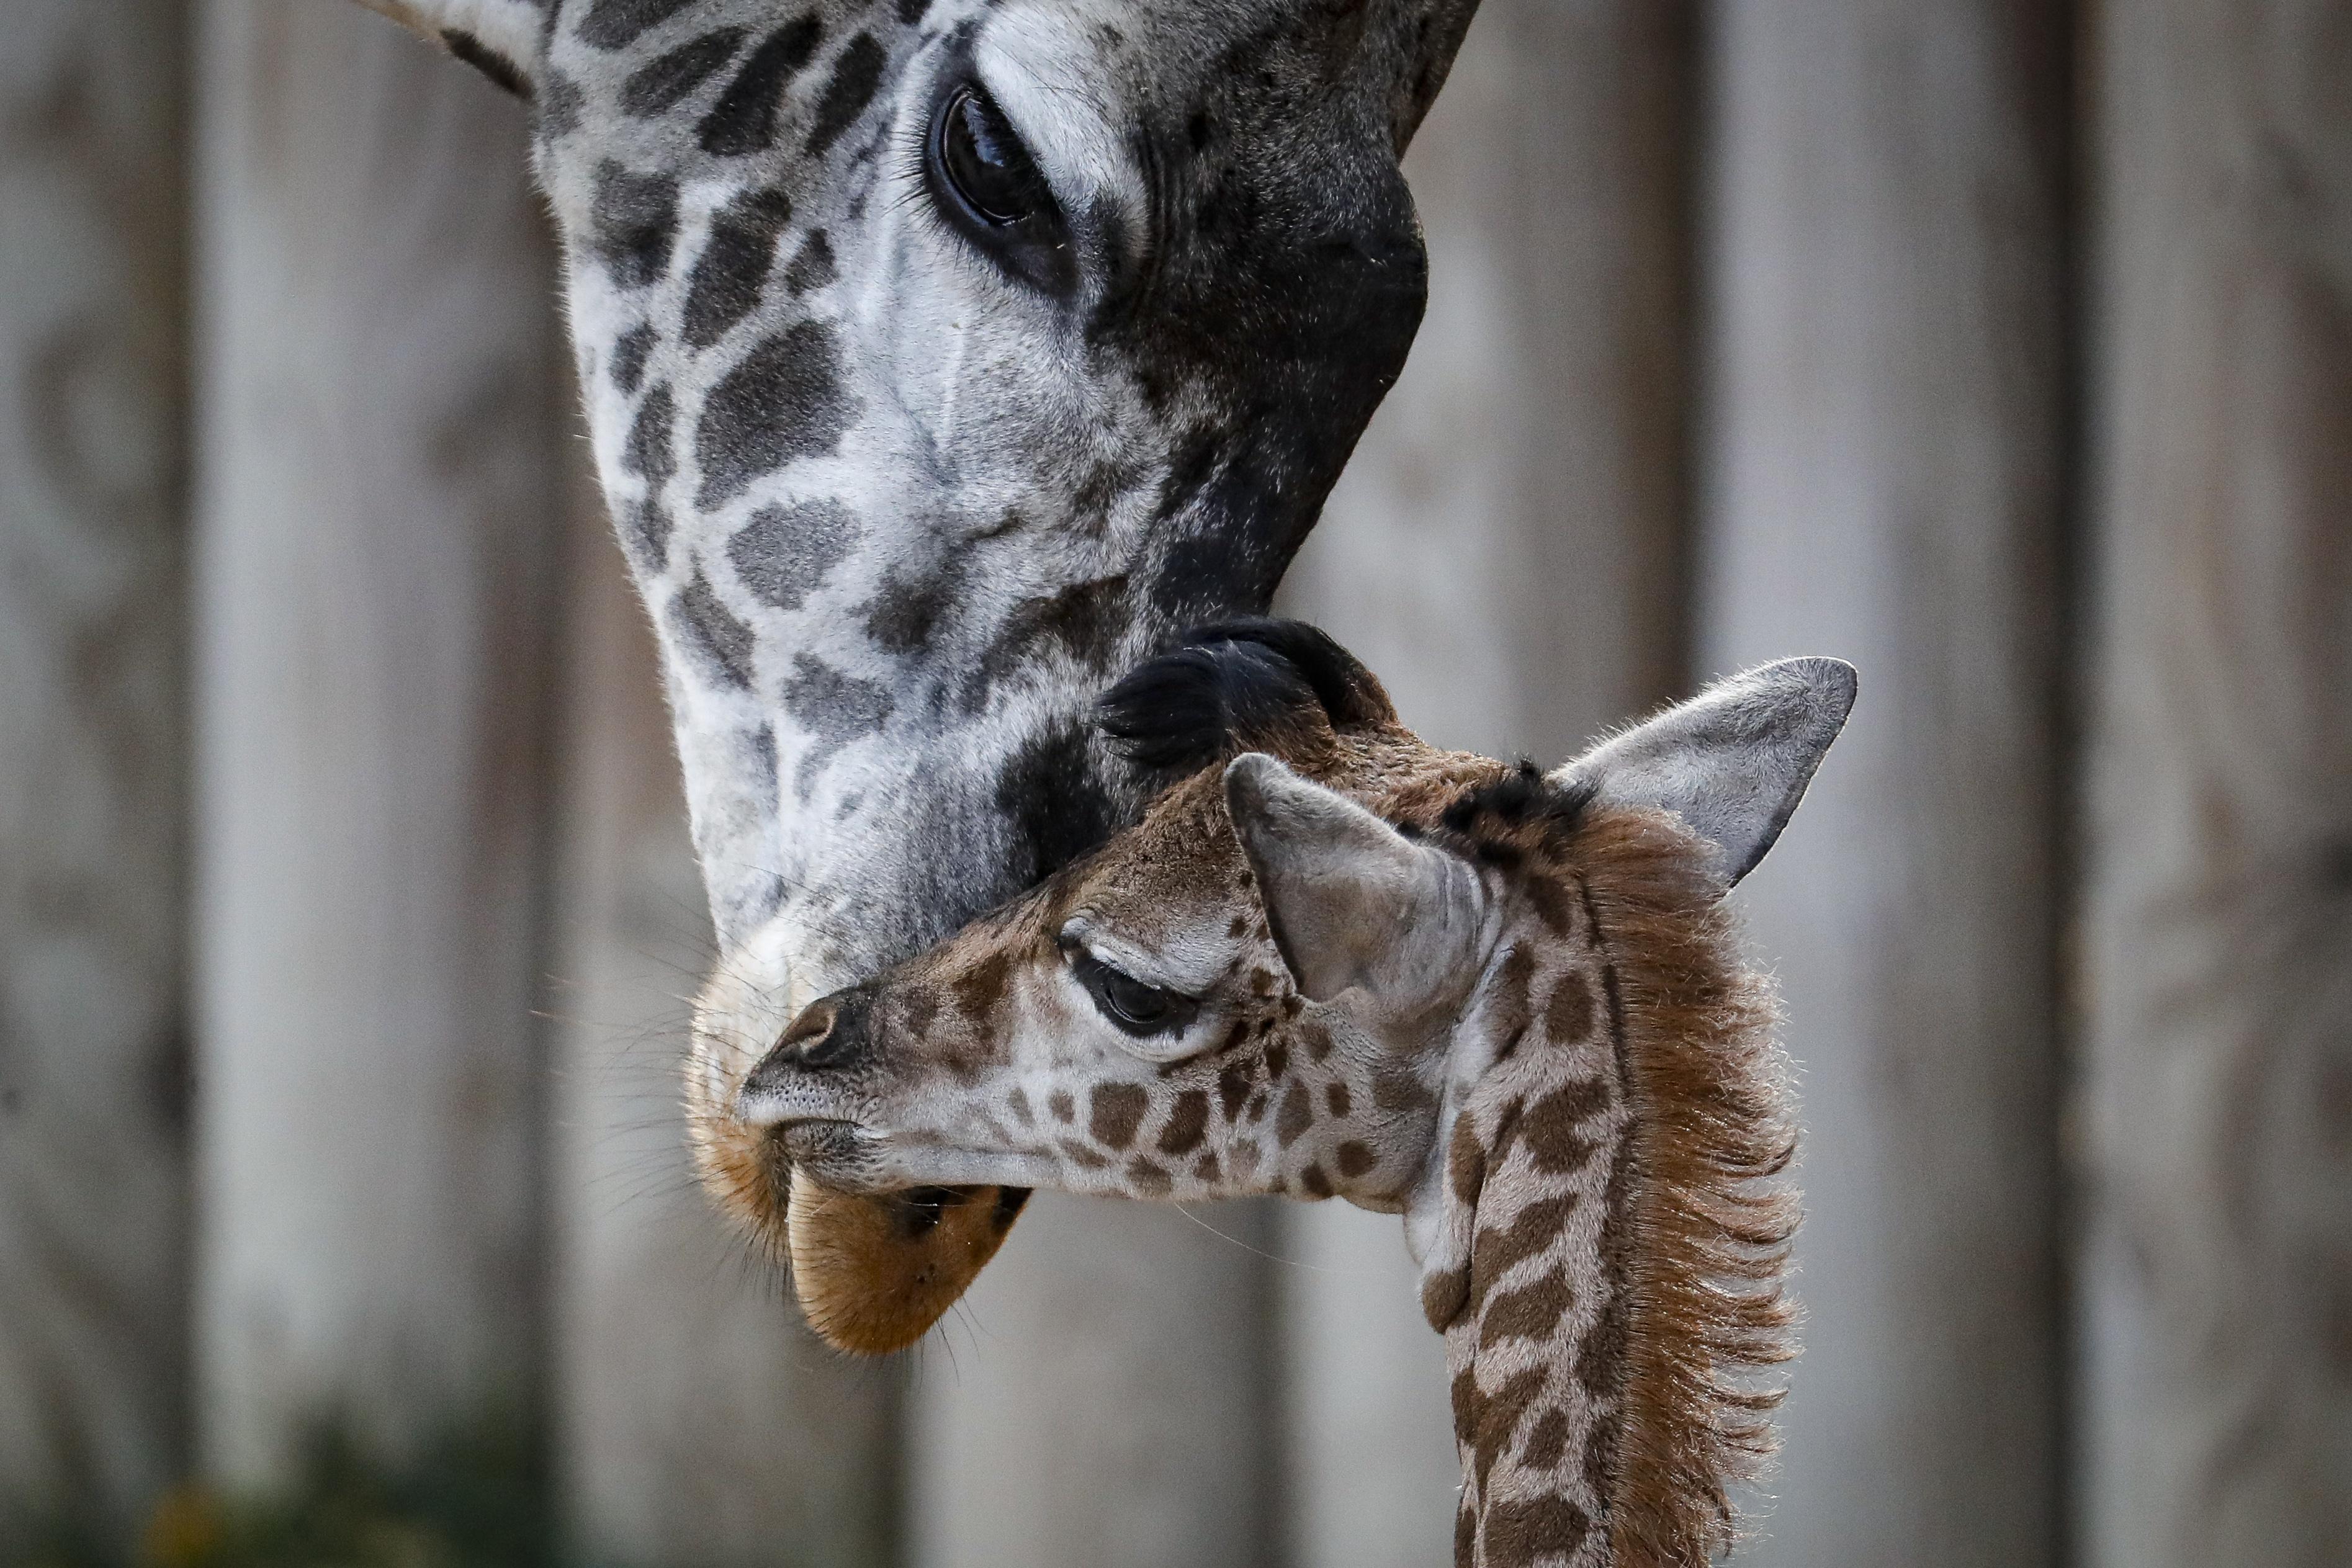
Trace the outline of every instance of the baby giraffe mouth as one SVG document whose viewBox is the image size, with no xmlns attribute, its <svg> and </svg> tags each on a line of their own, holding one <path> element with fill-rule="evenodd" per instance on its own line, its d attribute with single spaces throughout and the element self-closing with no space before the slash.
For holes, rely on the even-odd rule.
<svg viewBox="0 0 2352 1568">
<path fill-rule="evenodd" d="M 769 1129 L 768 1137 L 780 1144 L 793 1167 L 823 1185 L 842 1192 L 880 1191 L 869 1174 L 874 1162 L 871 1142 L 853 1122 L 840 1119 L 808 1117 L 781 1122 Z"/>
<path fill-rule="evenodd" d="M 800 1303 L 809 1323 L 830 1346 L 855 1354 L 886 1354 L 915 1343 L 962 1293 L 1003 1243 L 1030 1195 L 1026 1189 L 918 1186 L 879 1196 L 852 1196 L 828 1190 L 796 1169 L 791 1180 L 790 1225 L 792 1260 Z"/>
<path fill-rule="evenodd" d="M 1022 1188 L 948 1184 L 929 1171 L 908 1171 L 894 1161 L 862 1061 L 858 998 L 849 995 L 804 1010 L 741 1079 L 731 1085 L 723 1072 L 689 1071 L 689 1099 L 696 1106 L 698 1158 L 711 1193 L 773 1254 L 788 1260 L 799 1302 L 810 1325 L 834 1348 L 853 1354 L 883 1354 L 915 1343 L 963 1291 L 1004 1240 L 1029 1194 Z"/>
</svg>

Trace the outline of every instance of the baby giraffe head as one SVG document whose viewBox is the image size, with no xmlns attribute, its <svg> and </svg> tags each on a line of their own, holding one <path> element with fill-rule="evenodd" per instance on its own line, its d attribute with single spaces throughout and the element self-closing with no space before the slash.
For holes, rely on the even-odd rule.
<svg viewBox="0 0 2352 1568">
<path fill-rule="evenodd" d="M 1725 1485 L 1766 1448 L 1769 1396 L 1744 1375 L 1783 1354 L 1779 1281 L 1793 1200 L 1769 1184 L 1790 1151 L 1767 982 L 1741 967 L 1722 897 L 1777 838 L 1853 701 L 1853 671 L 1832 660 L 1794 660 L 1734 678 L 1550 773 L 1429 748 L 1398 726 L 1379 685 L 1327 639 L 1294 624 L 1255 622 L 1213 630 L 1131 675 L 1106 702 L 1106 727 L 1144 762 L 1187 770 L 1132 831 L 928 954 L 811 1005 L 745 1082 L 740 1106 L 815 1185 L 847 1193 L 982 1183 L 1179 1199 L 1275 1192 L 1404 1213 L 1430 1322 L 1446 1334 L 1465 1482 L 1457 1560 L 1469 1564 L 1697 1563 L 1727 1535 Z"/>
</svg>

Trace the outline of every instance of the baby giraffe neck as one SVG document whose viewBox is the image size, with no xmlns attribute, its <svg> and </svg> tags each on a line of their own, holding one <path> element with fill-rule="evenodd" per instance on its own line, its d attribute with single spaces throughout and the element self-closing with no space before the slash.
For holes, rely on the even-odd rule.
<svg viewBox="0 0 2352 1568">
<path fill-rule="evenodd" d="M 1531 914 L 1507 935 L 1454 1030 L 1444 1171 L 1423 1248 L 1423 1310 L 1445 1338 L 1463 1488 L 1455 1533 L 1457 1568 L 1700 1568 L 1733 1540 L 1728 1483 L 1754 1473 L 1772 1443 L 1768 1416 L 1779 1394 L 1758 1375 L 1791 1354 L 1780 1283 L 1795 1214 L 1793 1196 L 1776 1181 L 1793 1147 L 1769 981 L 1738 964 L 1730 915 L 1693 875 L 1689 836 L 1655 814 L 1595 810 L 1564 842 L 1517 841 Z"/>
<path fill-rule="evenodd" d="M 1623 1417 L 1632 1109 L 1620 1051 L 1613 1048 L 1616 978 L 1603 954 L 1580 946 L 1556 973 L 1538 977 L 1531 948 L 1514 948 L 1498 966 L 1482 1017 L 1501 1058 L 1486 1071 L 1455 1123 L 1446 1174 L 1471 1241 L 1457 1308 L 1444 1329 L 1463 1490 L 1455 1535 L 1456 1568 L 1606 1568 L 1614 1563 L 1609 1525 Z"/>
</svg>

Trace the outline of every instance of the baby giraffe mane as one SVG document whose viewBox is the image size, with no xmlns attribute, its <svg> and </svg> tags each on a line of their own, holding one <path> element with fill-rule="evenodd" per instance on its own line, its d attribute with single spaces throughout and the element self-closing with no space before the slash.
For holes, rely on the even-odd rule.
<svg viewBox="0 0 2352 1568">
<path fill-rule="evenodd" d="M 1775 1040 L 1776 1009 L 1769 978 L 1743 965 L 1737 921 L 1706 876 L 1692 834 L 1665 812 L 1612 805 L 1525 766 L 1465 793 L 1444 811 L 1432 839 L 1511 875 L 1538 917 L 1520 928 L 1591 948 L 1599 975 L 1598 1008 L 1564 1005 L 1569 975 L 1541 1013 L 1524 1001 L 1499 1024 L 1524 1036 L 1497 1049 L 1500 1059 L 1565 1050 L 1598 1024 L 1627 1113 L 1601 1196 L 1600 1309 L 1575 1349 L 1572 1375 L 1596 1412 L 1584 1449 L 1584 1493 L 1602 1510 L 1598 1521 L 1551 1491 L 1508 1501 L 1483 1495 L 1496 1464 L 1512 1457 L 1542 1470 L 1562 1441 L 1539 1397 L 1545 1368 L 1520 1366 L 1501 1381 L 1477 1375 L 1481 1355 L 1512 1354 L 1508 1320 L 1539 1287 L 1506 1290 L 1504 1279 L 1529 1246 L 1526 1223 L 1498 1225 L 1490 1216 L 1538 1210 L 1501 1189 L 1546 1161 L 1538 1126 L 1548 1101 L 1591 1105 L 1594 1085 L 1536 1074 L 1491 1110 L 1483 1143 L 1472 1113 L 1458 1122 L 1448 1179 L 1472 1211 L 1467 1261 L 1428 1281 L 1423 1306 L 1446 1334 L 1466 1479 L 1456 1562 L 1500 1568 L 1555 1555 L 1624 1568 L 1704 1563 L 1733 1537 L 1730 1483 L 1754 1476 L 1773 1447 L 1769 1416 L 1781 1394 L 1758 1375 L 1794 1354 L 1784 1281 L 1798 1199 L 1778 1178 L 1794 1152 L 1784 1060 Z M 1497 967 L 1524 987 L 1537 965 L 1511 954 Z"/>
</svg>

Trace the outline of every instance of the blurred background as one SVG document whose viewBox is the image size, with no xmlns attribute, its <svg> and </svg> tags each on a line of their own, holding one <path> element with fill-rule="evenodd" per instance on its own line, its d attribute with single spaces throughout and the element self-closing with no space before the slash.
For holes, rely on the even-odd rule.
<svg viewBox="0 0 2352 1568">
<path fill-rule="evenodd" d="M 1445 1561 L 1454 1479 L 1438 1340 L 1420 1324 L 1397 1223 L 1329 1205 L 1173 1208 L 1041 1197 L 969 1300 L 920 1350 L 887 1365 L 833 1359 L 692 1191 L 673 1100 L 686 1006 L 709 947 L 647 635 L 590 479 L 519 107 L 372 16 L 324 0 L 6 0 L 0 42 L 0 1563 L 32 1565 L 610 1564 L 616 1568 L 1402 1568 Z M 1803 1092 L 1807 1336 L 1749 1562 L 1789 1568 L 2352 1563 L 2352 4 L 2336 0 L 1489 0 L 1407 166 L 1428 228 L 1433 294 L 1415 350 L 1285 591 L 1371 663 L 1430 739 L 1556 761 L 1605 725 L 1763 657 L 1831 653 L 1861 666 L 1863 700 L 1791 832 L 1738 897 L 1782 985 Z"/>
</svg>

